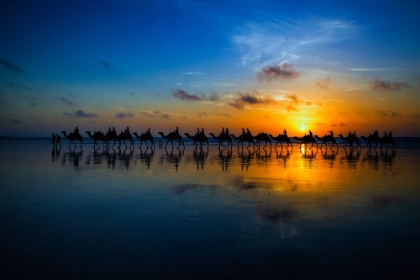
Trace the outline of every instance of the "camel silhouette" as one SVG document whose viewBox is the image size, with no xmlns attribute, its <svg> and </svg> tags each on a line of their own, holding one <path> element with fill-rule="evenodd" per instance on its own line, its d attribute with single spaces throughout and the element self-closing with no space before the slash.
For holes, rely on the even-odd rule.
<svg viewBox="0 0 420 280">
<path fill-rule="evenodd" d="M 268 135 L 273 141 L 276 141 L 276 148 L 278 143 L 280 143 L 280 144 L 283 149 L 283 145 L 282 142 L 286 142 L 287 144 L 287 148 L 288 148 L 290 144 L 292 147 L 293 148 L 290 138 L 286 135 L 284 134 L 280 134 L 274 138 L 272 134 Z"/>
<path fill-rule="evenodd" d="M 336 142 L 336 140 L 333 136 L 329 135 L 326 135 L 322 137 L 320 137 L 317 135 L 313 136 L 320 141 L 322 141 L 321 146 L 321 150 L 324 143 L 327 148 L 327 143 L 332 143 L 333 148 L 334 146 L 335 145 L 338 149 L 338 146 Z"/>
<path fill-rule="evenodd" d="M 381 141 L 382 147 L 384 144 L 387 148 L 388 146 L 386 145 L 391 144 L 392 149 L 396 148 L 396 144 L 395 141 L 392 136 L 384 136 Z"/>
<path fill-rule="evenodd" d="M 121 146 L 121 141 L 123 142 L 126 147 L 127 147 L 127 145 L 125 141 L 126 140 L 128 140 L 130 143 L 130 148 L 133 144 L 134 146 L 134 141 L 132 135 L 131 136 L 130 132 L 121 132 L 118 136 L 119 145 Z"/>
<path fill-rule="evenodd" d="M 140 140 L 140 147 L 141 147 L 143 142 L 145 143 L 148 148 L 148 145 L 146 141 L 150 141 L 151 142 L 151 146 L 153 146 L 155 145 L 154 138 L 151 134 L 150 132 L 143 133 L 140 135 L 139 136 L 137 132 L 134 132 L 133 134 L 136 138 Z"/>
<path fill-rule="evenodd" d="M 223 145 L 223 141 L 226 141 L 227 143 L 227 148 L 232 147 L 233 143 L 232 144 L 232 139 L 230 135 L 228 135 L 220 133 L 219 136 L 215 136 L 214 133 L 209 133 L 213 138 L 219 141 L 219 149 L 220 147 L 221 146 L 226 147 Z"/>
<path fill-rule="evenodd" d="M 175 132 L 171 132 L 165 136 L 163 133 L 164 132 L 158 132 L 159 136 L 160 134 L 162 138 L 167 140 L 165 147 L 166 147 L 169 142 L 172 144 L 172 148 L 173 146 L 173 141 L 175 141 L 177 140 L 179 144 L 178 147 L 182 144 L 185 147 L 184 143 L 180 134 Z"/>
<path fill-rule="evenodd" d="M 193 140 L 193 145 L 197 145 L 198 142 L 201 145 L 199 146 L 203 146 L 204 143 L 207 143 L 207 146 L 209 146 L 209 144 L 207 136 L 205 134 L 197 133 L 193 136 L 192 136 L 188 133 L 184 133 L 185 136 L 190 139 Z"/>
<path fill-rule="evenodd" d="M 66 138 L 70 140 L 70 145 L 68 146 L 70 146 L 72 142 L 75 146 L 76 145 L 74 141 L 76 140 L 80 142 L 82 144 L 83 144 L 83 140 L 82 136 L 78 133 L 71 132 L 68 136 L 67 133 L 64 131 L 62 131 L 62 133 L 64 136 Z"/>
<path fill-rule="evenodd" d="M 357 137 L 352 134 L 346 137 L 345 137 L 341 134 L 339 134 L 340 139 L 341 139 L 346 142 L 345 149 L 349 144 L 351 148 L 353 145 L 353 143 L 357 143 L 356 144 L 358 148 L 360 146 L 360 142 L 358 137 Z"/>
<path fill-rule="evenodd" d="M 265 147 L 267 146 L 267 143 L 269 143 L 271 148 L 272 143 L 271 145 L 271 140 L 267 133 L 260 133 L 258 134 L 256 136 L 252 136 L 255 141 L 256 139 L 256 144 L 254 141 L 254 143 L 259 146 L 258 147 L 260 146 L 260 142 L 265 142 L 264 148 Z"/>
<path fill-rule="evenodd" d="M 301 141 L 300 146 L 300 148 L 303 144 L 308 145 L 306 144 L 311 143 L 311 147 L 310 147 L 311 149 L 314 143 L 315 143 L 318 149 L 318 143 L 317 143 L 315 138 L 313 136 L 309 135 L 306 135 L 302 137 L 293 136 L 295 137 L 291 138 L 297 140 Z"/>
<path fill-rule="evenodd" d="M 117 140 L 119 141 L 119 145 L 120 143 L 117 133 L 114 131 L 108 131 L 105 136 L 106 142 L 109 146 L 110 141 L 112 141 L 113 139 L 114 143 L 113 141 L 113 146 L 115 145 Z"/>
<path fill-rule="evenodd" d="M 368 137 L 362 136 L 361 137 L 363 140 L 367 142 L 368 143 L 366 143 L 369 148 L 371 148 L 373 143 L 375 143 L 375 149 L 379 143 L 381 147 L 382 146 L 382 142 L 379 136 L 372 134 L 371 133 Z"/>
<path fill-rule="evenodd" d="M 238 140 L 238 148 L 241 143 L 243 148 L 243 146 L 244 142 L 248 142 L 248 146 L 247 147 L 248 149 L 251 143 L 254 145 L 255 145 L 254 141 L 254 137 L 251 134 L 243 133 L 241 135 L 237 137 L 233 134 L 230 135 L 233 139 Z"/>
<path fill-rule="evenodd" d="M 97 145 L 97 141 L 102 141 L 104 146 L 105 143 L 106 145 L 106 140 L 105 135 L 101 132 L 97 131 L 99 132 L 94 132 L 93 136 L 90 131 L 86 131 L 86 132 L 90 138 L 92 138 L 94 141 L 94 146 Z"/>
</svg>

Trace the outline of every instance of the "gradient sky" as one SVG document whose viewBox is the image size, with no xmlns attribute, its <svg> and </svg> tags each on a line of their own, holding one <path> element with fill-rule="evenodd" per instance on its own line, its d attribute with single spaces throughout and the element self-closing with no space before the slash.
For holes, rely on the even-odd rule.
<svg viewBox="0 0 420 280">
<path fill-rule="evenodd" d="M 287 128 L 289 136 L 302 135 L 310 129 L 316 134 L 323 135 L 333 128 L 336 135 L 356 130 L 359 135 L 392 130 L 395 136 L 420 136 L 420 1 L 315 1 L 230 1 L 204 0 L 160 1 L 12 1 L 0 2 L 0 136 L 48 136 L 63 130 L 72 131 L 76 125 L 83 132 L 87 130 L 105 131 L 112 125 L 119 131 L 128 126 L 139 133 L 150 127 L 154 136 L 159 131 L 168 132 L 178 126 L 181 132 L 195 133 L 197 127 L 204 127 L 207 132 L 219 133 L 222 127 L 228 127 L 232 133 L 240 133 L 242 127 L 247 127 L 255 134 L 263 131 L 277 135 Z"/>
</svg>

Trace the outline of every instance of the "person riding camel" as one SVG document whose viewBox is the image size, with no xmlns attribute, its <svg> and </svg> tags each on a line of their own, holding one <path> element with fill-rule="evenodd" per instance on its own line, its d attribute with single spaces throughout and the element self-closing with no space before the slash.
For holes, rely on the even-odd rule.
<svg viewBox="0 0 420 280">
<path fill-rule="evenodd" d="M 313 134 L 311 130 L 309 130 L 309 136 L 312 137 L 313 137 Z"/>
<path fill-rule="evenodd" d="M 223 136 L 224 136 L 225 132 L 225 128 L 223 127 L 221 132 L 220 135 Z"/>
<path fill-rule="evenodd" d="M 74 134 L 77 135 L 79 135 L 79 130 L 77 126 L 76 126 L 74 130 Z"/>
<path fill-rule="evenodd" d="M 174 135 L 179 135 L 179 130 L 177 126 L 174 133 L 176 134 Z"/>
<path fill-rule="evenodd" d="M 128 134 L 130 133 L 130 130 L 128 126 L 127 127 L 124 132 Z"/>
<path fill-rule="evenodd" d="M 327 132 L 329 132 L 331 137 L 335 137 L 334 136 L 333 130 L 329 131 Z"/>
<path fill-rule="evenodd" d="M 229 129 L 227 128 L 226 127 L 225 132 L 226 137 L 230 136 L 229 135 Z"/>
<path fill-rule="evenodd" d="M 287 136 L 287 132 L 285 128 L 283 131 L 283 133 L 286 137 Z"/>
<path fill-rule="evenodd" d="M 247 127 L 246 132 L 248 135 L 251 135 L 251 133 L 249 129 Z"/>
<path fill-rule="evenodd" d="M 200 134 L 204 136 L 205 135 L 204 128 L 202 128 Z"/>
</svg>

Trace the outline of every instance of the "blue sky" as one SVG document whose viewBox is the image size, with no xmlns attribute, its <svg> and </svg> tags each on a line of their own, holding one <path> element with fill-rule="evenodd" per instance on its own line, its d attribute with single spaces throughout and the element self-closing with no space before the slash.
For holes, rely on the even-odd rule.
<svg viewBox="0 0 420 280">
<path fill-rule="evenodd" d="M 407 1 L 321 1 L 314 3 L 310 1 L 129 1 L 9 1 L 0 6 L 0 124 L 4 135 L 27 136 L 46 136 L 53 132 L 73 129 L 76 125 L 85 130 L 106 130 L 110 125 L 122 130 L 129 124 L 134 131 L 143 131 L 150 126 L 153 132 L 173 130 L 176 125 L 182 127 L 185 132 L 194 132 L 197 126 L 204 126 L 207 130 L 219 131 L 221 126 L 232 126 L 231 131 L 240 131 L 241 127 L 248 126 L 254 131 L 268 131 L 273 134 L 287 128 L 298 133 L 298 127 L 317 131 L 321 134 L 332 128 L 338 131 L 358 130 L 365 134 L 375 129 L 396 131 L 400 134 L 419 136 L 420 114 L 420 35 L 419 2 Z"/>
</svg>

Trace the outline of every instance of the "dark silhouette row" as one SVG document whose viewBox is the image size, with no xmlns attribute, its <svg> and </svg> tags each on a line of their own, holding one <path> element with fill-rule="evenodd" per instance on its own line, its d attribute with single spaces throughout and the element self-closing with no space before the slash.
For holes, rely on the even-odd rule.
<svg viewBox="0 0 420 280">
<path fill-rule="evenodd" d="M 314 136 L 311 131 L 307 134 L 301 137 L 296 136 L 289 138 L 286 130 L 276 136 L 264 132 L 254 135 L 247 129 L 242 128 L 242 132 L 238 137 L 233 134 L 229 134 L 229 130 L 223 128 L 222 132 L 217 136 L 213 133 L 208 133 L 212 138 L 218 141 L 219 147 L 231 148 L 233 145 L 233 141 L 237 141 L 238 146 L 249 148 L 252 144 L 253 147 L 260 147 L 263 143 L 264 147 L 275 143 L 276 147 L 279 143 L 283 149 L 283 143 L 288 148 L 293 148 L 291 140 L 300 141 L 300 147 L 305 146 L 311 148 L 315 145 L 318 147 L 317 140 L 321 142 L 321 150 L 324 145 L 339 148 L 332 131 L 328 134 L 321 137 L 317 135 Z M 90 131 L 86 131 L 87 135 L 94 140 L 94 145 L 98 145 L 100 141 L 105 146 L 115 145 L 117 141 L 120 147 L 122 142 L 125 146 L 130 145 L 134 145 L 134 140 L 133 135 L 140 141 L 140 145 L 155 146 L 155 140 L 149 129 L 140 135 L 135 131 L 132 136 L 127 126 L 127 129 L 118 133 L 113 129 L 109 128 L 108 132 L 105 134 L 99 131 L 92 134 Z M 380 146 L 381 147 L 390 145 L 392 149 L 396 148 L 396 143 L 392 136 L 392 131 L 380 138 L 377 131 L 367 137 L 363 136 L 357 138 L 356 132 L 350 133 L 345 137 L 341 134 L 339 134 L 340 139 L 346 143 L 345 147 L 358 148 L 361 146 L 360 139 L 364 140 L 369 148 Z M 174 131 L 172 131 L 165 135 L 163 132 L 158 132 L 162 139 L 166 140 L 165 148 L 170 142 L 173 147 L 174 142 L 185 147 L 184 141 L 177 127 Z M 193 145 L 202 147 L 204 145 L 209 146 L 209 141 L 202 128 L 200 132 L 198 128 L 196 134 L 192 135 L 188 133 L 184 133 L 185 137 L 193 140 Z M 82 144 L 83 138 L 76 127 L 74 131 L 68 134 L 62 130 L 64 137 L 70 140 L 70 145 L 78 141 Z M 60 136 L 54 133 L 52 139 L 54 145 L 60 144 Z"/>
</svg>

